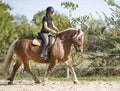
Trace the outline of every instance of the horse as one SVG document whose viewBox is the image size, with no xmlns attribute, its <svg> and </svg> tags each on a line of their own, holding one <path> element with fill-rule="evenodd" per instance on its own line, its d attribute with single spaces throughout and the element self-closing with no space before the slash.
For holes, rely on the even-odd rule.
<svg viewBox="0 0 120 91">
<path fill-rule="evenodd" d="M 45 63 L 49 64 L 47 69 L 44 75 L 42 83 L 48 83 L 48 78 L 53 69 L 57 63 L 64 63 L 70 70 L 72 77 L 73 82 L 77 84 L 78 82 L 78 80 L 75 72 L 70 60 L 71 60 L 71 46 L 73 45 L 76 50 L 76 51 L 80 52 L 81 51 L 82 53 L 83 49 L 84 33 L 82 30 L 79 29 L 69 28 L 65 30 L 64 29 L 61 33 L 60 31 L 55 38 L 54 44 L 48 49 L 50 49 L 49 56 L 50 56 L 49 59 L 45 60 L 41 59 L 39 56 L 40 51 L 41 47 L 42 46 L 36 46 L 32 44 L 33 39 L 29 38 L 25 38 L 13 41 L 10 46 L 7 53 L 4 63 L 4 72 L 8 71 L 10 67 L 10 65 L 12 61 L 13 54 L 16 54 L 18 58 L 17 59 L 16 63 L 15 63 L 8 79 L 9 80 L 8 84 L 13 84 L 14 77 L 19 67 L 23 64 L 25 70 L 33 79 L 35 83 L 40 83 L 40 82 L 36 76 L 35 73 L 34 75 L 30 69 L 29 62 L 31 60 L 40 63 Z"/>
</svg>

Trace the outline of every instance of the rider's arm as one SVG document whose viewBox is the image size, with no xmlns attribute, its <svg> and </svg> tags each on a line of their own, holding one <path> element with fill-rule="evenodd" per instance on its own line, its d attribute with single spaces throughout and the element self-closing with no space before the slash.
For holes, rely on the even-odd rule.
<svg viewBox="0 0 120 91">
<path fill-rule="evenodd" d="M 57 33 L 58 31 L 58 29 L 55 25 L 53 21 L 52 22 L 52 27 Z"/>
<path fill-rule="evenodd" d="M 45 29 L 48 31 L 55 33 L 57 32 L 51 29 L 47 26 L 47 22 L 46 21 L 42 22 L 45 24 L 43 24 Z"/>
</svg>

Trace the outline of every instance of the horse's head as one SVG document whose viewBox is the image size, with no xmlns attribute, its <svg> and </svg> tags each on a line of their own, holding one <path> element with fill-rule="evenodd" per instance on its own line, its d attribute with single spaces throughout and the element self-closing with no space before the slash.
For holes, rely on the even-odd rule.
<svg viewBox="0 0 120 91">
<path fill-rule="evenodd" d="M 83 46 L 84 36 L 84 32 L 79 29 L 74 35 L 72 38 L 72 41 L 75 48 L 77 52 L 83 52 Z"/>
</svg>

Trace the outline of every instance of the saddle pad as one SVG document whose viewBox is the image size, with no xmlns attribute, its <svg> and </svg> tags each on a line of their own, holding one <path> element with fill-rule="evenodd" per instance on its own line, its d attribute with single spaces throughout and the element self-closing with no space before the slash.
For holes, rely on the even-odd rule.
<svg viewBox="0 0 120 91">
<path fill-rule="evenodd" d="M 38 46 L 42 45 L 41 44 L 41 41 L 37 39 L 33 39 L 32 44 Z"/>
</svg>

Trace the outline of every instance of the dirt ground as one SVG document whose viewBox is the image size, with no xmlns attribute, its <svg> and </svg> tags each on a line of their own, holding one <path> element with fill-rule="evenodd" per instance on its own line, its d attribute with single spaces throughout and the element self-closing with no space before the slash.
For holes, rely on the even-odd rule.
<svg viewBox="0 0 120 91">
<path fill-rule="evenodd" d="M 19 80 L 13 82 L 15 83 L 12 85 L 7 85 L 7 81 L 5 80 L 0 80 L 0 91 L 120 91 L 120 82 L 111 82 L 95 81 L 88 82 L 86 81 L 80 81 L 78 85 L 72 83 L 72 81 L 48 81 L 50 82 L 46 85 L 41 84 L 43 83 L 39 84 L 35 84 L 35 83 L 31 81 L 21 80 L 23 81 Z"/>
</svg>

